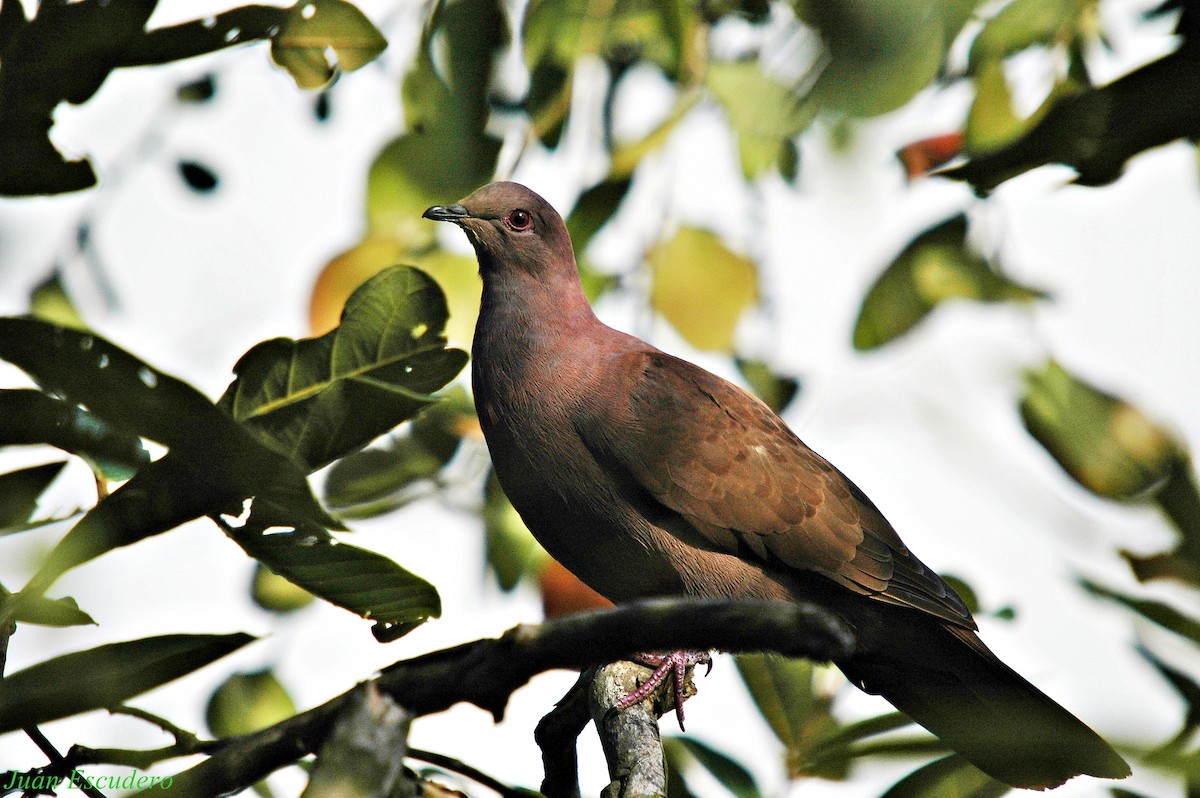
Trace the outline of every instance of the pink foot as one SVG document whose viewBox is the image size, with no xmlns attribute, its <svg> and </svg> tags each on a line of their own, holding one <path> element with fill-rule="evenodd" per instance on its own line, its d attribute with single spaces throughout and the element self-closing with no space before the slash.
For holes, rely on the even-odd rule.
<svg viewBox="0 0 1200 798">
<path fill-rule="evenodd" d="M 638 703 L 659 690 L 667 679 L 671 678 L 676 716 L 680 729 L 684 731 L 683 689 L 687 668 L 699 664 L 707 665 L 706 675 L 711 672 L 712 664 L 711 657 L 707 652 L 691 651 L 675 651 L 667 654 L 640 653 L 635 656 L 635 660 L 655 669 L 650 678 L 636 690 L 627 694 L 618 701 L 616 705 L 619 709 L 626 709 Z"/>
</svg>

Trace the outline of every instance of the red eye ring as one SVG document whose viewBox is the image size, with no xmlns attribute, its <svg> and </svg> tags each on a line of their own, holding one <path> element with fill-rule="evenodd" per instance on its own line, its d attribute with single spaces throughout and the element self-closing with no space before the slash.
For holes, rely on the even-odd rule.
<svg viewBox="0 0 1200 798">
<path fill-rule="evenodd" d="M 523 209 L 516 209 L 507 213 L 504 218 L 505 225 L 511 229 L 518 232 L 529 230 L 533 224 L 533 217 L 529 212 Z"/>
</svg>

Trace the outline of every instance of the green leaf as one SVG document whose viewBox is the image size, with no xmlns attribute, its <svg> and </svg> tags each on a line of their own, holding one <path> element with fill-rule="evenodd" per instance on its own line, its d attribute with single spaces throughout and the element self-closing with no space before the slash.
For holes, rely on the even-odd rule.
<svg viewBox="0 0 1200 798">
<path fill-rule="evenodd" d="M 815 2 L 799 4 L 798 13 L 820 33 L 829 57 L 810 93 L 810 98 L 820 110 L 853 116 L 875 116 L 901 107 L 937 77 L 950 44 L 967 18 L 957 4 L 946 4 L 933 0 L 840 0 L 836 2 Z"/>
<path fill-rule="evenodd" d="M 593 237 L 615 214 L 621 203 L 627 195 L 633 180 L 627 177 L 615 179 L 606 179 L 583 192 L 576 203 L 566 221 L 571 238 L 577 252 L 583 253 Z"/>
<path fill-rule="evenodd" d="M 375 59 L 388 45 L 379 31 L 357 7 L 343 0 L 299 0 L 289 11 L 285 23 L 271 41 L 271 58 L 279 65 L 288 70 L 300 88 L 315 89 L 327 85 L 339 71 L 353 71 Z"/>
<path fill-rule="evenodd" d="M 736 356 L 735 364 L 739 372 L 751 387 L 755 394 L 777 413 L 782 413 L 798 393 L 800 387 L 798 379 L 777 375 L 762 361 L 744 359 Z"/>
<path fill-rule="evenodd" d="M 362 617 L 375 621 L 375 636 L 390 636 L 396 627 L 408 631 L 441 613 L 440 597 L 432 585 L 382 555 L 344 543 L 322 528 L 309 525 L 287 531 L 269 530 L 270 520 L 256 517 L 259 512 L 257 504 L 249 522 L 240 529 L 226 526 L 227 533 L 251 556 L 268 566 L 271 570 L 313 594 Z"/>
<path fill-rule="evenodd" d="M 31 519 L 37 508 L 38 499 L 66 464 L 65 460 L 26 468 L 0 475 L 0 531 L 9 530 L 26 525 Z"/>
<path fill-rule="evenodd" d="M 1080 580 L 1080 586 L 1093 595 L 1111 600 L 1121 604 L 1160 626 L 1200 644 L 1200 620 L 1193 618 L 1162 602 L 1134 597 L 1105 587 L 1089 580 Z"/>
<path fill-rule="evenodd" d="M 484 517 L 487 563 L 494 573 L 502 590 L 512 590 L 526 574 L 537 574 L 544 566 L 549 556 L 536 540 L 508 499 L 492 471 L 486 483 L 484 498 Z"/>
<path fill-rule="evenodd" d="M 746 768 L 729 756 L 693 739 L 680 737 L 663 739 L 664 748 L 669 750 L 678 747 L 707 770 L 718 782 L 737 798 L 760 798 L 761 793 L 754 778 Z M 672 764 L 678 763 L 681 758 L 678 751 L 672 751 L 675 755 L 670 757 Z"/>
<path fill-rule="evenodd" d="M 346 303 L 340 326 L 322 337 L 297 340 L 279 338 L 259 344 L 244 355 L 235 367 L 236 377 L 219 404 L 270 446 L 284 452 L 311 472 L 372 441 L 437 399 L 431 394 L 460 372 L 468 356 L 460 350 L 447 349 L 443 332 L 447 319 L 445 298 L 437 284 L 425 274 L 409 267 L 392 267 L 375 276 L 357 290 Z"/>
<path fill-rule="evenodd" d="M 966 760 L 955 754 L 923 766 L 895 784 L 884 794 L 883 798 L 997 798 L 1009 792 L 1012 788 L 988 776 Z"/>
<path fill-rule="evenodd" d="M 831 698 L 816 691 L 813 678 L 815 666 L 808 660 L 790 659 L 768 654 L 747 654 L 736 657 L 738 670 L 761 714 L 786 749 L 789 775 L 794 778 L 806 775 L 814 775 L 837 778 L 845 773 L 832 772 L 828 769 L 815 770 L 810 767 L 813 747 L 836 730 L 836 724 L 830 712 Z"/>
<path fill-rule="evenodd" d="M 730 352 L 733 348 L 735 330 L 743 311 L 758 299 L 758 276 L 753 262 L 730 251 L 714 233 L 691 227 L 681 227 L 670 240 L 655 247 L 648 257 L 653 269 L 652 304 L 690 344 L 700 349 Z"/>
<path fill-rule="evenodd" d="M 112 481 L 128 480 L 136 470 L 148 463 L 150 458 L 139 437 L 131 432 L 111 426 L 74 403 L 55 398 L 36 390 L 20 389 L 0 389 L 0 446 L 44 443 L 82 457 Z"/>
<path fill-rule="evenodd" d="M 414 420 L 406 434 L 392 438 L 386 447 L 365 449 L 341 459 L 330 468 L 325 481 L 324 496 L 326 503 L 343 518 L 370 517 L 396 509 L 420 494 L 419 485 L 435 477 L 457 451 L 462 435 L 477 428 L 473 406 L 464 388 L 457 386 L 448 391 L 441 401 L 429 407 Z"/>
<path fill-rule="evenodd" d="M 1153 760 L 1185 751 L 1197 728 L 1200 728 L 1200 685 L 1189 675 L 1169 665 L 1143 646 L 1138 645 L 1137 650 L 1177 692 L 1185 704 L 1185 714 L 1183 724 L 1175 736 L 1150 755 Z"/>
<path fill-rule="evenodd" d="M 809 125 L 814 117 L 816 108 L 770 76 L 765 74 L 758 63 L 747 61 L 717 62 L 710 64 L 705 76 L 705 85 L 725 111 L 738 145 L 742 170 L 747 179 L 754 180 L 771 170 L 783 173 L 795 151 L 792 140 Z"/>
<path fill-rule="evenodd" d="M 24 369 L 43 387 L 83 405 L 105 423 L 165 444 L 171 451 L 157 462 L 141 468 L 132 479 L 97 505 L 65 535 L 25 591 L 25 596 L 39 595 L 63 572 L 116 547 L 128 545 L 202 515 L 228 511 L 249 496 L 287 510 L 280 517 L 289 524 L 308 522 L 337 528 L 339 524 L 322 509 L 308 486 L 306 475 L 289 458 L 257 441 L 247 430 L 188 384 L 153 368 L 101 337 L 31 319 L 0 318 L 0 357 Z"/>
<path fill-rule="evenodd" d="M 678 77 L 689 35 L 697 20 L 693 5 L 677 0 L 617 0 L 609 5 L 598 4 L 593 0 L 532 0 L 526 10 L 523 32 L 525 62 L 532 71 L 545 61 L 553 62 L 569 73 L 580 58 L 594 55 L 610 62 L 629 63 L 644 59 L 657 65 L 670 77 Z"/>
<path fill-rule="evenodd" d="M 978 70 L 975 76 L 976 95 L 968 115 L 962 144 L 968 153 L 976 154 L 999 148 L 1012 142 L 1028 129 L 1029 122 L 1018 117 L 1014 110 L 1011 90 L 1001 62 L 993 61 L 987 63 Z"/>
<path fill-rule="evenodd" d="M 970 248 L 966 239 L 967 226 L 965 215 L 958 215 L 919 234 L 896 258 L 870 288 L 860 310 L 853 334 L 854 347 L 861 351 L 877 348 L 911 329 L 940 303 L 953 299 L 969 299 L 982 302 L 1029 301 L 1045 298 L 1044 292 L 1018 283 L 993 270 L 987 260 Z"/>
<path fill-rule="evenodd" d="M 1200 93 L 1193 91 L 1200 77 L 1200 60 L 1192 47 L 1185 47 L 1133 71 L 1101 88 L 1079 87 L 1077 77 L 1069 76 L 1050 96 L 1025 134 L 1001 148 L 978 155 L 959 167 L 938 173 L 943 176 L 970 182 L 979 194 L 989 192 L 1005 181 L 1044 164 L 1064 164 L 1078 172 L 1074 182 L 1086 186 L 1105 186 L 1120 177 L 1128 160 L 1140 152 L 1180 139 L 1196 139 L 1200 114 Z"/>
<path fill-rule="evenodd" d="M 88 328 L 67 293 L 59 275 L 56 273 L 36 287 L 31 296 L 31 312 L 35 317 L 62 326 L 83 330 Z"/>
<path fill-rule="evenodd" d="M 6 676 L 0 696 L 0 733 L 28 727 L 92 710 L 114 707 L 129 699 L 201 668 L 254 640 L 250 635 L 238 633 L 223 635 L 198 635 L 174 634 L 106 645 L 57 657 Z"/>
<path fill-rule="evenodd" d="M 502 7 L 497 0 L 449 0 L 436 4 L 421 41 L 414 67 L 405 78 L 402 88 L 406 132 L 386 146 L 373 163 L 369 172 L 367 210 L 370 229 L 374 234 L 392 236 L 414 251 L 434 240 L 433 223 L 420 217 L 427 206 L 455 201 L 492 179 L 501 142 L 485 131 L 490 110 L 487 93 L 496 56 L 508 43 L 507 21 Z"/>
<path fill-rule="evenodd" d="M 96 625 L 96 621 L 89 615 L 80 609 L 74 599 L 70 597 L 55 599 L 37 597 L 33 599 L 21 602 L 19 610 L 13 618 L 15 622 L 54 627 L 63 627 L 81 625 Z"/>
<path fill-rule="evenodd" d="M 269 611 L 279 613 L 290 613 L 310 605 L 315 597 L 311 593 L 296 585 L 284 577 L 277 575 L 261 563 L 256 563 L 251 590 L 252 599 L 260 607 Z"/>
<path fill-rule="evenodd" d="M 1085 8 L 1095 4 L 1090 0 L 1012 0 L 985 24 L 971 44 L 967 70 L 973 74 L 986 64 L 996 64 L 1011 55 L 1037 45 L 1049 46 L 1072 36 L 1078 18 Z"/>
<path fill-rule="evenodd" d="M 1055 361 L 1049 361 L 1042 370 L 1026 372 L 1026 391 L 1020 405 L 1021 418 L 1026 428 L 1074 480 L 1093 493 L 1111 499 L 1126 501 L 1144 498 L 1163 487 L 1176 464 L 1186 459 L 1182 446 L 1169 431 L 1152 421 L 1134 406 L 1075 377 Z"/>
<path fill-rule="evenodd" d="M 206 722 L 210 731 L 217 737 L 231 737 L 255 732 L 269 727 L 296 715 L 296 705 L 270 668 L 256 672 L 233 674 L 216 689 L 210 698 L 206 711 Z"/>
<path fill-rule="evenodd" d="M 1190 459 L 1184 454 L 1172 464 L 1164 484 L 1154 491 L 1153 499 L 1180 533 L 1179 543 L 1172 549 L 1165 553 L 1143 557 L 1127 552 L 1122 552 L 1137 578 L 1142 582 L 1154 579 L 1177 579 L 1200 585 L 1200 491 Z"/>
<path fill-rule="evenodd" d="M 682 0 L 616 0 L 610 3 L 593 0 L 533 0 L 528 5 L 523 24 L 524 59 L 531 76 L 530 88 L 524 104 L 535 131 L 547 147 L 556 147 L 570 106 L 575 64 L 582 58 L 597 57 L 604 61 L 614 76 L 636 62 L 649 62 L 659 67 L 670 79 L 684 81 L 689 45 L 700 24 L 696 5 Z"/>
</svg>

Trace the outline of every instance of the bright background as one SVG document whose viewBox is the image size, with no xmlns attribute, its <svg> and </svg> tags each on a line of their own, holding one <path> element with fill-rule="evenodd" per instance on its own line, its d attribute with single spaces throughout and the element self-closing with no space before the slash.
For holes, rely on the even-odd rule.
<svg viewBox="0 0 1200 798">
<path fill-rule="evenodd" d="M 773 177 L 759 184 L 771 207 L 767 218 L 751 218 L 732 143 L 713 110 L 696 113 L 649 166 L 659 191 L 645 190 L 595 244 L 595 262 L 627 272 L 647 242 L 637 238 L 649 217 L 700 223 L 721 231 L 732 248 L 762 256 L 773 334 L 760 340 L 760 356 L 804 385 L 785 417 L 801 436 L 864 487 L 922 559 L 973 584 L 986 608 L 1017 607 L 1016 622 L 981 617 L 982 636 L 1005 660 L 1112 740 L 1151 746 L 1179 728 L 1182 704 L 1132 648 L 1129 615 L 1087 597 L 1071 583 L 1077 573 L 1136 589 L 1117 548 L 1148 553 L 1168 545 L 1172 533 L 1154 511 L 1105 503 L 1080 491 L 1023 431 L 1015 411 L 1023 368 L 1038 365 L 1050 350 L 1080 375 L 1143 406 L 1189 441 L 1200 440 L 1200 313 L 1200 200 L 1195 149 L 1179 142 L 1136 158 L 1121 181 L 1103 190 L 1066 186 L 1068 171 L 1048 167 L 1007 183 L 984 207 L 964 186 L 934 179 L 908 186 L 891 158 L 900 145 L 956 126 L 969 97 L 921 95 L 906 108 L 861 126 L 851 151 L 839 152 L 820 123 L 803 136 L 800 178 L 794 190 Z M 318 125 L 312 111 L 315 96 L 300 92 L 259 44 L 164 67 L 117 72 L 86 107 L 60 109 L 53 137 L 63 150 L 89 154 L 101 177 L 101 188 L 64 197 L 0 200 L 0 312 L 24 313 L 30 290 L 59 262 L 86 318 L 102 335 L 215 397 L 225 388 L 235 359 L 259 339 L 306 335 L 309 292 L 322 266 L 361 235 L 366 166 L 401 125 L 397 84 L 412 52 L 423 11 L 419 5 L 360 0 L 392 44 L 379 61 L 342 78 L 331 94 L 332 117 Z M 390 662 L 541 619 L 538 597 L 525 588 L 504 595 L 486 578 L 479 519 L 432 498 L 355 527 L 354 543 L 378 550 L 439 586 L 444 616 L 390 646 L 374 642 L 367 623 L 331 606 L 315 606 L 284 620 L 256 608 L 247 595 L 252 563 L 206 520 L 119 551 L 67 574 L 52 594 L 73 596 L 100 624 L 93 629 L 21 628 L 10 644 L 7 672 L 71 649 L 172 631 L 251 632 L 265 638 L 232 658 L 241 670 L 272 665 L 303 709 L 340 693 Z M 1032 309 L 959 305 L 942 308 L 884 354 L 857 354 L 848 341 L 865 288 L 916 232 L 958 208 L 976 214 L 1016 279 L 1050 290 L 1057 300 Z M 463 706 L 413 724 L 412 745 L 453 755 L 505 781 L 536 788 L 541 767 L 531 728 L 575 678 L 555 672 L 516 694 L 500 728 L 481 710 Z M 721 658 L 688 708 L 688 732 L 749 764 L 768 794 L 787 793 L 775 743 L 746 697 L 731 661 Z M 524 159 L 516 176 L 565 211 L 598 170 L 583 114 L 558 152 Z M 600 309 L 607 321 L 715 369 L 725 364 L 698 354 L 649 313 L 636 276 Z M 218 665 L 132 702 L 189 728 L 203 730 L 203 702 L 229 669 Z M 165 739 L 138 722 L 92 714 L 43 729 L 58 744 L 161 746 Z M 18 588 L 63 530 L 49 527 L 4 542 L 0 582 Z M 1128 25 L 1115 37 L 1114 76 L 1169 49 L 1168 30 Z M 910 765 L 862 772 L 847 784 L 804 782 L 790 791 L 805 796 L 878 794 Z M 90 475 L 73 465 L 48 502 L 47 513 L 89 503 Z M 177 175 L 178 160 L 202 161 L 220 176 L 220 188 L 208 196 L 190 191 Z M 183 107 L 173 101 L 176 86 L 212 71 L 219 91 L 212 103 Z M 0 771 L 43 762 L 29 741 L 13 733 L 0 739 Z M 232 4 L 163 0 L 150 25 L 183 21 Z M 591 732 L 583 742 L 585 792 L 596 793 L 608 778 Z M 1182 794 L 1174 782 L 1141 770 L 1125 786 L 1157 797 Z M 1153 628 L 1136 628 L 1157 650 L 1186 668 L 1184 645 Z M 849 691 L 837 708 L 849 716 L 883 711 L 881 701 Z M 1118 28 L 1148 4 L 1109 2 L 1102 6 Z M 97 262 L 80 256 L 74 232 L 83 218 L 90 223 Z M 1137 589 L 1196 608 L 1195 597 L 1168 585 Z M 1103 785 L 1076 779 L 1060 795 L 1098 795 Z M 27 453 L 4 452 L 0 466 L 28 462 Z M 25 384 L 18 371 L 3 369 L 3 386 Z M 655 104 L 653 85 L 630 103 Z"/>
</svg>

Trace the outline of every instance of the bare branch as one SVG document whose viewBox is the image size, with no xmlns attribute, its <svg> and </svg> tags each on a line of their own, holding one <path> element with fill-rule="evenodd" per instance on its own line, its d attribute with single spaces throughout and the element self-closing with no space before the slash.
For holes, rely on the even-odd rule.
<svg viewBox="0 0 1200 798">
<path fill-rule="evenodd" d="M 620 661 L 599 668 L 590 695 L 590 709 L 599 734 L 608 765 L 611 782 L 602 792 L 602 798 L 653 798 L 666 795 L 666 771 L 658 725 L 658 716 L 651 700 L 642 701 L 622 710 L 618 710 L 618 701 L 638 689 L 640 681 L 645 680 L 648 669 L 635 663 Z"/>
<path fill-rule="evenodd" d="M 438 712 L 465 700 L 491 712 L 500 721 L 510 696 L 537 673 L 617 660 L 639 651 L 715 648 L 733 652 L 770 650 L 789 656 L 826 660 L 845 657 L 855 641 L 847 629 L 821 608 L 801 603 L 677 599 L 650 601 L 511 629 L 500 638 L 480 640 L 395 663 L 374 680 L 376 687 L 417 716 Z M 206 761 L 173 778 L 172 798 L 186 798 L 225 794 L 254 783 L 276 769 L 317 750 L 348 699 L 349 693 L 257 733 L 227 739 Z"/>
<path fill-rule="evenodd" d="M 540 791 L 549 798 L 580 798 L 577 753 L 577 739 L 591 719 L 588 696 L 598 668 L 591 667 L 584 670 L 574 685 L 549 713 L 542 718 L 535 729 L 534 738 L 542 753 L 544 776 Z"/>
</svg>

